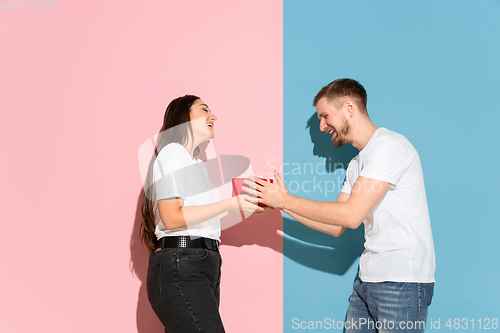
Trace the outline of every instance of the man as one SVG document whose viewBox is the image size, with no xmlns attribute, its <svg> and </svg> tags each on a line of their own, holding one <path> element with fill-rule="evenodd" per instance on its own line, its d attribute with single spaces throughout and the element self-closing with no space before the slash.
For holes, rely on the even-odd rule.
<svg viewBox="0 0 500 333">
<path fill-rule="evenodd" d="M 320 202 L 297 197 L 289 194 L 279 174 L 275 169 L 276 185 L 252 177 L 252 182 L 246 181 L 249 186 L 248 192 L 259 197 L 257 201 L 282 210 L 308 227 L 338 237 L 348 228 L 355 229 L 363 222 L 365 227 L 365 249 L 360 259 L 359 277 L 355 282 L 349 305 L 345 327 L 347 332 L 372 332 L 376 331 L 423 332 L 428 307 L 432 299 L 434 287 L 435 255 L 421 164 L 417 151 L 404 136 L 384 128 L 379 128 L 371 122 L 366 109 L 367 97 L 364 87 L 353 79 L 338 79 L 323 87 L 314 99 L 321 130 L 332 135 L 332 143 L 336 148 L 348 142 L 360 151 L 351 161 L 346 172 L 346 179 L 336 202 Z"/>
</svg>

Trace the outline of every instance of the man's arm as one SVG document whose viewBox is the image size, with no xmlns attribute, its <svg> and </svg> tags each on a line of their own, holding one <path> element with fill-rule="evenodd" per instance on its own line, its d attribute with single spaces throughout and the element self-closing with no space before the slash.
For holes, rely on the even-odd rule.
<svg viewBox="0 0 500 333">
<path fill-rule="evenodd" d="M 283 211 L 292 217 L 299 222 L 310 228 L 333 236 L 338 237 L 343 234 L 347 227 L 344 227 L 328 224 L 317 222 L 299 215 L 287 209 L 283 209 Z M 348 200 L 350 194 L 341 191 L 337 199 L 337 202 L 344 202 Z"/>
<path fill-rule="evenodd" d="M 297 197 L 289 194 L 276 169 L 275 171 L 276 184 L 268 183 L 256 177 L 251 177 L 255 184 L 246 183 L 251 187 L 255 187 L 255 189 L 250 189 L 246 192 L 259 196 L 256 200 L 273 207 L 291 211 L 296 214 L 314 221 L 349 228 L 356 229 L 362 222 L 366 216 L 382 199 L 389 189 L 390 183 L 364 177 L 359 177 L 353 186 L 348 200 L 344 202 L 325 202 L 315 201 Z"/>
</svg>

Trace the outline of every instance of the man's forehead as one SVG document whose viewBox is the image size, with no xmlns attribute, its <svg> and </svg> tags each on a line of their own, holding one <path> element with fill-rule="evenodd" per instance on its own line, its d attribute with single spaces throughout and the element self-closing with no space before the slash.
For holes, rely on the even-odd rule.
<svg viewBox="0 0 500 333">
<path fill-rule="evenodd" d="M 317 107 L 316 109 L 317 115 L 319 119 L 328 113 L 329 112 L 327 112 L 323 110 L 320 111 Z"/>
<path fill-rule="evenodd" d="M 319 118 L 320 118 L 329 113 L 330 110 L 333 106 L 327 98 L 323 97 L 318 100 L 316 104 L 316 110 L 318 117 Z"/>
<path fill-rule="evenodd" d="M 347 95 L 346 97 L 343 97 L 337 98 L 333 100 L 329 98 L 325 97 L 320 98 L 317 102 L 316 105 L 316 110 L 319 118 L 323 116 L 332 112 L 336 112 L 342 109 L 342 104 L 348 99 Z"/>
</svg>

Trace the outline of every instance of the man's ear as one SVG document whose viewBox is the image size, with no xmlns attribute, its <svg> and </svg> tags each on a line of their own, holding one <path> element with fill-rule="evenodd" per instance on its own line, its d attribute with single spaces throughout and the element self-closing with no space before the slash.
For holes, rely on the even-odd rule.
<svg viewBox="0 0 500 333">
<path fill-rule="evenodd" d="M 352 118 L 354 114 L 355 104 L 351 99 L 347 99 L 344 103 L 345 108 L 346 107 L 349 117 L 350 118 Z"/>
</svg>

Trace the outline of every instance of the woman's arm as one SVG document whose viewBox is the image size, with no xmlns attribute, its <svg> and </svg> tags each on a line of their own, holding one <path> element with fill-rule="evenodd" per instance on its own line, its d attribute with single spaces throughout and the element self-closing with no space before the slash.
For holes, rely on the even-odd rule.
<svg viewBox="0 0 500 333">
<path fill-rule="evenodd" d="M 224 212 L 221 214 L 219 216 L 221 223 L 229 219 L 237 213 L 239 212 L 235 210 L 231 210 L 233 211 L 228 211 Z"/>
<path fill-rule="evenodd" d="M 262 212 L 264 209 L 246 200 L 250 196 L 244 195 L 241 195 L 209 204 L 203 205 L 183 207 L 184 201 L 182 198 L 173 198 L 161 200 L 158 201 L 158 208 L 161 220 L 167 229 L 175 229 L 203 222 L 218 215 L 228 212 L 228 215 L 223 219 L 227 219 L 234 212 L 245 212 L 249 213 L 256 212 Z"/>
<path fill-rule="evenodd" d="M 234 210 L 232 211 L 228 211 L 221 214 L 219 216 L 221 223 L 225 222 L 239 212 L 240 211 Z M 264 206 L 262 210 L 257 210 L 252 213 L 252 215 L 262 215 L 263 213 L 264 212 L 268 210 L 274 210 L 274 208 L 266 206 Z"/>
</svg>

